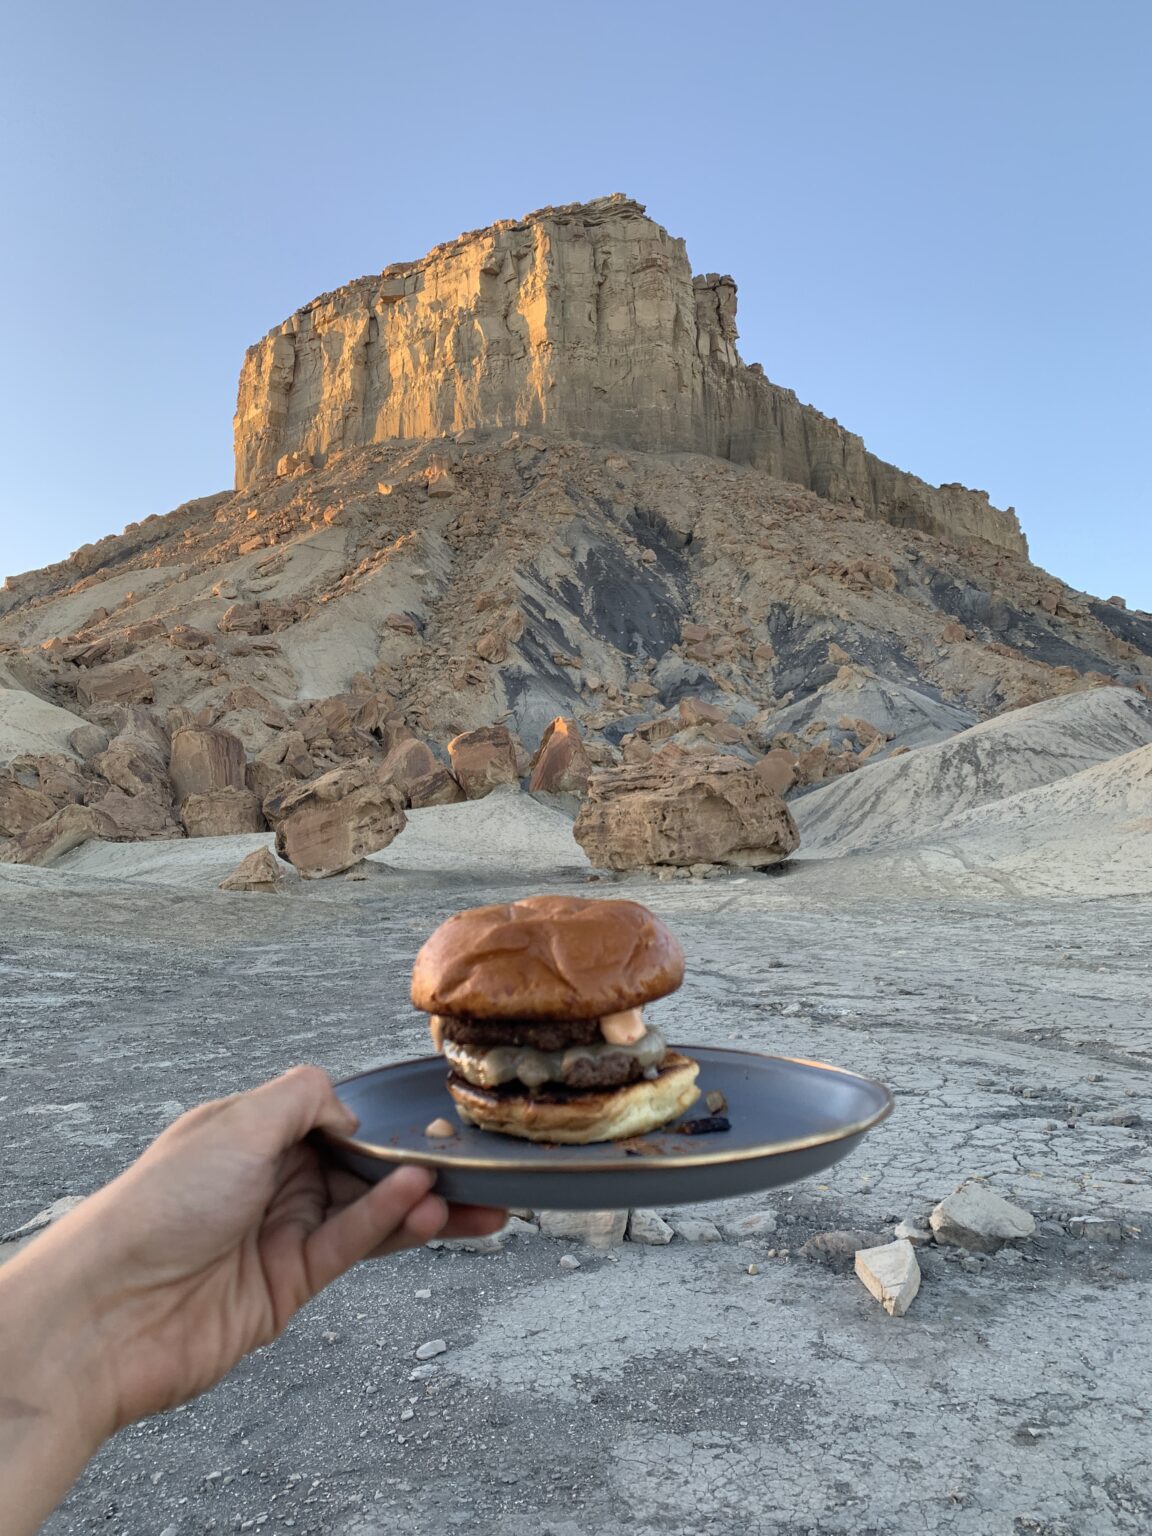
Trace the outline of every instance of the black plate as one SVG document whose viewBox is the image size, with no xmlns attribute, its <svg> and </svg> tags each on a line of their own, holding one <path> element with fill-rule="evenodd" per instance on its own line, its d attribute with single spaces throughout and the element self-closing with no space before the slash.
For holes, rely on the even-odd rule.
<svg viewBox="0 0 1152 1536">
<path fill-rule="evenodd" d="M 890 1092 L 880 1083 L 822 1063 L 711 1047 L 674 1046 L 700 1063 L 701 1100 L 681 1120 L 638 1139 L 581 1146 L 542 1145 L 466 1127 L 459 1122 L 446 1089 L 446 1062 L 437 1055 L 378 1068 L 336 1084 L 336 1093 L 361 1119 L 355 1137 L 322 1136 L 339 1161 L 372 1182 L 380 1179 L 399 1163 L 420 1163 L 437 1169 L 436 1192 L 455 1202 L 540 1209 L 611 1209 L 673 1205 L 734 1197 L 800 1180 L 839 1161 L 894 1108 Z M 677 1134 L 677 1124 L 707 1114 L 702 1094 L 719 1089 L 727 1099 L 730 1131 L 700 1136 Z M 456 1135 L 448 1139 L 427 1138 L 423 1129 L 439 1117 L 456 1125 Z"/>
</svg>

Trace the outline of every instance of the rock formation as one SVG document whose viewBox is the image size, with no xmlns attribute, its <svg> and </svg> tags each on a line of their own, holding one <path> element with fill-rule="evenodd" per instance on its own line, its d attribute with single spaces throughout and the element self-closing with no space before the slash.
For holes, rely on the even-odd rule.
<svg viewBox="0 0 1152 1536">
<path fill-rule="evenodd" d="M 702 760 L 690 758 L 672 766 L 630 766 L 593 774 L 573 834 L 595 866 L 619 870 L 661 866 L 726 865 L 739 868 L 766 868 L 786 858 L 800 843 L 795 824 L 783 801 L 754 770 L 729 757 Z"/>
<path fill-rule="evenodd" d="M 767 379 L 759 365 L 744 366 L 736 349 L 736 285 L 730 276 L 693 276 L 683 241 L 670 236 L 636 201 L 620 195 L 544 210 L 442 243 L 419 261 L 398 263 L 310 302 L 248 351 L 241 375 L 235 424 L 236 486 L 245 490 L 280 475 L 321 465 L 333 454 L 393 439 L 434 439 L 476 428 L 545 429 L 596 443 L 664 453 L 697 453 L 748 464 L 894 524 L 1027 553 L 1014 513 L 993 508 L 985 493 L 954 485 L 934 487 L 868 454 L 861 439 Z M 443 463 L 429 471 L 429 495 L 452 494 Z"/>
</svg>

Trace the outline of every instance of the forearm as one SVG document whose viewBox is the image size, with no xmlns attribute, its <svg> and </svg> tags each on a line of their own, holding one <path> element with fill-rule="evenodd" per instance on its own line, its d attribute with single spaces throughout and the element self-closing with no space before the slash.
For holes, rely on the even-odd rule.
<svg viewBox="0 0 1152 1536">
<path fill-rule="evenodd" d="M 0 1269 L 0 1498 L 5 1532 L 17 1536 L 32 1536 L 60 1501 L 102 1441 L 106 1431 L 94 1382 L 94 1342 L 84 1323 L 84 1299 L 61 1260 L 59 1248 L 45 1235 Z"/>
</svg>

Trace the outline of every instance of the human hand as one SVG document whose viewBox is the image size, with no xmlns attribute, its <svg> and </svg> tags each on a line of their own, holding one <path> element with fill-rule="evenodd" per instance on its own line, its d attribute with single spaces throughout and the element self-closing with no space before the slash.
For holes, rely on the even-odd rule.
<svg viewBox="0 0 1152 1536">
<path fill-rule="evenodd" d="M 84 1340 L 76 1362 L 85 1375 L 71 1383 L 99 1413 L 99 1438 L 144 1415 L 172 1407 L 212 1387 L 245 1354 L 277 1337 L 298 1308 L 358 1261 L 443 1237 L 486 1235 L 502 1225 L 506 1213 L 475 1207 L 450 1207 L 429 1192 L 433 1174 L 416 1166 L 401 1167 L 375 1186 L 330 1165 L 305 1138 L 315 1128 L 349 1133 L 357 1124 L 319 1069 L 302 1066 L 248 1093 L 203 1105 L 176 1120 L 122 1176 L 83 1202 L 12 1264 L 52 1269 L 56 1282 L 67 1278 L 75 1314 L 70 1331 Z"/>
</svg>

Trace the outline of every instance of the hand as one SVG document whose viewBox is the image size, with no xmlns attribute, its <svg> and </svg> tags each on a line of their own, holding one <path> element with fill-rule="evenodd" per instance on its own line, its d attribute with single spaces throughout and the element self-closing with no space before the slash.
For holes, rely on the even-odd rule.
<svg viewBox="0 0 1152 1536">
<path fill-rule="evenodd" d="M 171 1407 L 208 1389 L 248 1352 L 273 1340 L 302 1305 L 359 1260 L 421 1244 L 432 1238 L 488 1234 L 504 1223 L 505 1212 L 448 1205 L 428 1191 L 434 1175 L 416 1166 L 402 1167 L 374 1186 L 331 1166 L 304 1137 L 316 1127 L 349 1133 L 357 1123 L 318 1068 L 298 1068 L 251 1092 L 204 1105 L 181 1117 L 118 1179 L 91 1197 L 12 1262 L 12 1270 L 39 1268 L 69 1282 L 72 1334 L 79 1325 L 84 1344 L 73 1360 L 72 1389 L 77 1389 L 76 1365 L 84 1363 L 83 1391 L 99 1413 L 101 1438 L 138 1417 Z"/>
</svg>

